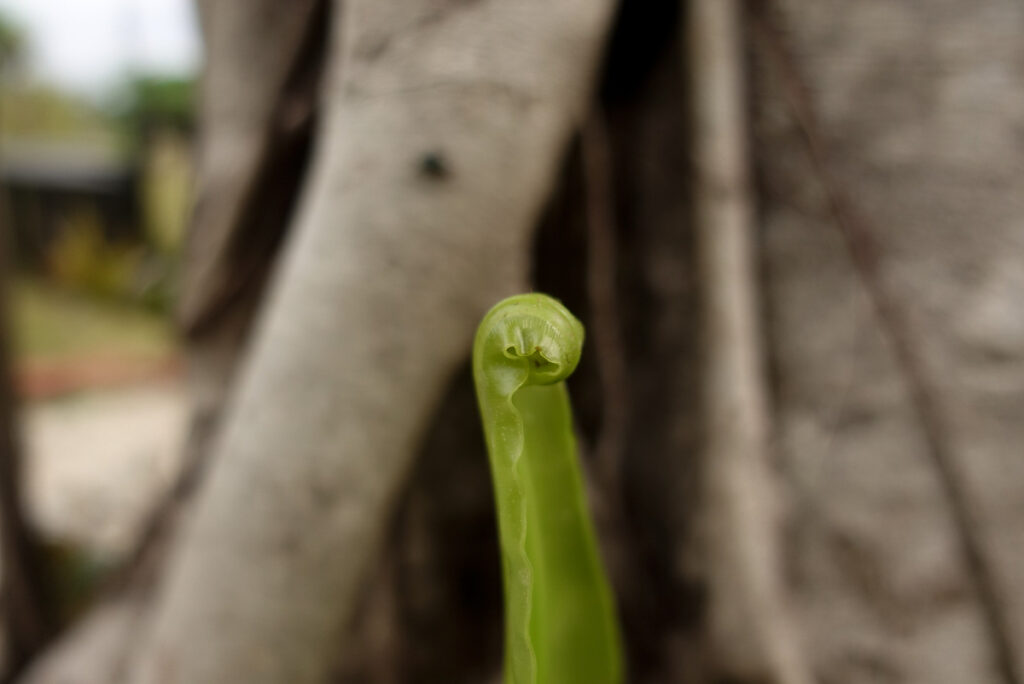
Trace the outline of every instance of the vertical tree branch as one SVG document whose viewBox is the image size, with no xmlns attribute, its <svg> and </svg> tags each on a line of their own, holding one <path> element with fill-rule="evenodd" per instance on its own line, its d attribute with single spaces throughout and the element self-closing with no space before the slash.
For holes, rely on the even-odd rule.
<svg viewBox="0 0 1024 684">
<path fill-rule="evenodd" d="M 768 414 L 755 274 L 754 249 L 740 5 L 736 0 L 690 0 L 686 21 L 693 123 L 695 229 L 702 298 L 705 433 L 704 440 L 705 549 L 708 565 L 710 637 L 714 672 L 743 681 L 801 684 L 811 681 L 797 643 L 784 594 L 779 549 L 780 544 L 773 476 L 768 461 Z"/>
<path fill-rule="evenodd" d="M 275 261 L 294 209 L 310 159 L 319 83 L 324 57 L 330 5 L 329 0 L 295 0 L 285 8 L 273 0 L 249 1 L 243 7 L 201 0 L 197 1 L 207 50 L 199 123 L 202 132 L 197 171 L 199 181 L 188 233 L 180 314 L 187 361 L 191 416 L 183 468 L 176 486 L 152 514 L 124 576 L 136 583 L 149 583 L 164 559 L 163 547 L 173 534 L 177 517 L 187 504 L 202 478 L 208 454 Z M 266 76 L 255 84 L 249 77 L 257 67 Z M 259 52 L 262 61 L 254 66 L 251 54 Z"/>
<path fill-rule="evenodd" d="M 332 18 L 332 41 L 322 139 L 289 242 L 252 345 L 192 520 L 184 531 L 156 605 L 154 625 L 133 672 L 133 682 L 320 682 L 331 666 L 402 485 L 435 404 L 466 351 L 479 316 L 499 297 L 524 287 L 531 233 L 572 130 L 579 122 L 613 3 L 578 0 L 554 5 L 540 1 L 387 3 L 353 0 Z"/>
</svg>

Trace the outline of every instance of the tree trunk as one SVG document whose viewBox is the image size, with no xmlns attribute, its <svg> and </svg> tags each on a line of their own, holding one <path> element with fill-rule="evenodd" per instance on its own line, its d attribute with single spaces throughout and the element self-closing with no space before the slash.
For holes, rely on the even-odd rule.
<svg viewBox="0 0 1024 684">
<path fill-rule="evenodd" d="M 524 288 L 530 233 L 572 127 L 580 119 L 611 3 L 573 2 L 552 9 L 543 3 L 425 3 L 400 8 L 369 1 L 345 3 L 332 22 L 333 45 L 321 143 L 300 212 L 190 526 L 184 532 L 155 609 L 154 623 L 130 679 L 134 682 L 318 682 L 332 665 L 343 629 L 354 613 L 359 588 L 382 547 L 382 538 L 431 410 L 468 347 L 475 324 L 493 300 Z"/>
<path fill-rule="evenodd" d="M 793 521 L 788 549 L 790 572 L 815 669 L 823 682 L 1020 682 L 1024 649 L 1020 529 L 1024 523 L 1018 503 L 1024 493 L 1021 408 L 1024 397 L 1024 311 L 1017 285 L 1024 270 L 1021 119 L 1024 107 L 1020 89 L 999 85 L 1017 81 L 1024 66 L 1024 47 L 1018 39 L 1024 5 L 1008 0 L 973 3 L 801 3 L 779 0 L 758 13 L 755 28 L 756 135 L 762 192 L 762 229 L 780 461 L 786 474 Z"/>
</svg>

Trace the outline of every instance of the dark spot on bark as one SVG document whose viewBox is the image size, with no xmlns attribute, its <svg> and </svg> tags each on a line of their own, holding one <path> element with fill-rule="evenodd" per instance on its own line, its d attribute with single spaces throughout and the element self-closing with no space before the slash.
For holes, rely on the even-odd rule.
<svg viewBox="0 0 1024 684">
<path fill-rule="evenodd" d="M 448 161 L 442 153 L 438 151 L 430 151 L 421 156 L 418 163 L 419 170 L 422 175 L 428 178 L 436 180 L 441 180 L 447 178 L 451 175 L 451 169 Z"/>
</svg>

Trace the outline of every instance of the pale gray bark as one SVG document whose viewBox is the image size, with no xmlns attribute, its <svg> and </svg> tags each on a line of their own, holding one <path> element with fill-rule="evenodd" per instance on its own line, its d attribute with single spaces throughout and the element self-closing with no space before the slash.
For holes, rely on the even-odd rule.
<svg viewBox="0 0 1024 684">
<path fill-rule="evenodd" d="M 769 461 L 767 393 L 760 324 L 746 111 L 747 107 L 740 4 L 733 0 L 690 0 L 686 20 L 692 118 L 694 229 L 702 295 L 702 399 L 704 419 L 703 458 L 703 503 L 698 513 L 702 521 L 700 550 L 707 567 L 709 647 L 712 671 L 738 680 L 794 684 L 810 682 L 796 638 L 784 590 L 780 552 L 779 496 L 775 474 Z"/>
<path fill-rule="evenodd" d="M 795 514 L 790 550 L 791 574 L 816 671 L 825 682 L 1016 682 L 1024 649 L 1020 628 L 1024 610 L 1021 500 L 1024 495 L 1021 408 L 1024 404 L 1024 300 L 1019 295 L 1024 263 L 1024 161 L 1024 97 L 1018 85 L 1024 64 L 1024 5 L 1013 0 L 918 2 L 784 2 L 769 16 L 771 41 L 784 43 L 798 74 L 786 67 L 760 30 L 755 56 L 759 106 L 756 127 L 764 188 L 764 227 L 771 342 L 778 386 L 776 421 Z M 853 222 L 871 237 L 852 247 L 836 225 Z M 874 284 L 865 282 L 864 260 L 877 261 Z M 794 79 L 802 82 L 803 105 L 793 101 Z M 917 356 L 908 374 L 906 347 Z"/>
<path fill-rule="evenodd" d="M 530 234 L 569 135 L 582 116 L 593 69 L 611 12 L 611 3 L 580 0 L 554 5 L 539 1 L 390 3 L 347 1 L 336 17 L 324 125 L 309 186 L 206 483 L 157 603 L 154 630 L 140 653 L 133 682 L 318 682 L 331 666 L 369 564 L 376 555 L 392 504 L 443 384 L 467 351 L 475 323 L 493 301 L 524 287 Z"/>
</svg>

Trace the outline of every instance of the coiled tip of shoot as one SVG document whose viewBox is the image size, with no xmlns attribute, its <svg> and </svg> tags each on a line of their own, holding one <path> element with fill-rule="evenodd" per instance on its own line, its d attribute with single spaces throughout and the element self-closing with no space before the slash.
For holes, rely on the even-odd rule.
<svg viewBox="0 0 1024 684">
<path fill-rule="evenodd" d="M 574 371 L 580 359 L 584 338 L 584 327 L 561 302 L 545 294 L 531 293 L 512 296 L 499 302 L 487 313 L 479 326 L 474 347 L 474 366 L 490 374 L 508 370 L 527 370 L 527 375 L 522 384 L 551 384 L 564 380 Z"/>
</svg>

